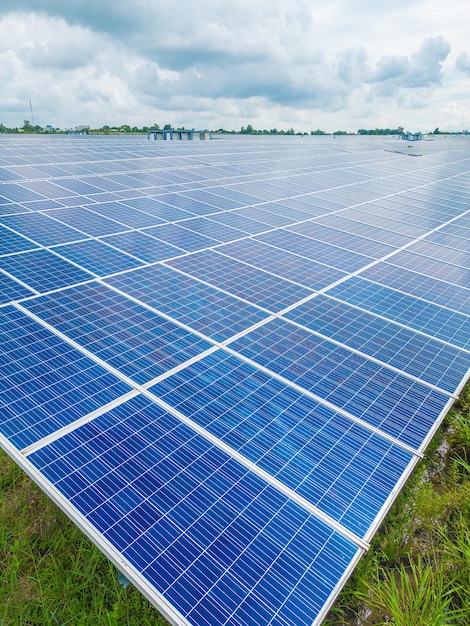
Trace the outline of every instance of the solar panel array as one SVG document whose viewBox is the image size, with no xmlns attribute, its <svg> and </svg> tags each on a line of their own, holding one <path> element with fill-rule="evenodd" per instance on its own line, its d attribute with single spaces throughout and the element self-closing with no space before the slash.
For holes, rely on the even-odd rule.
<svg viewBox="0 0 470 626">
<path fill-rule="evenodd" d="M 148 142 L 140 138 L 0 138 L 0 444 L 73 519 L 174 625 L 301 626 L 321 622 L 468 376 L 470 343 L 470 152 L 466 138 L 419 144 L 420 158 L 410 158 L 403 141 L 360 138 L 232 138 L 208 142 Z"/>
</svg>

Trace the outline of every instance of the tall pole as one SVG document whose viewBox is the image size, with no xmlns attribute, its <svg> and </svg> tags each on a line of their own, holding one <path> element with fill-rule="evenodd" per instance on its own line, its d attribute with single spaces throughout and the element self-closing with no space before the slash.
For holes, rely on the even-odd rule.
<svg viewBox="0 0 470 626">
<path fill-rule="evenodd" d="M 33 113 L 32 104 L 31 100 L 29 100 L 30 109 L 31 113 L 32 123 L 33 128 L 35 126 L 34 117 Z"/>
</svg>

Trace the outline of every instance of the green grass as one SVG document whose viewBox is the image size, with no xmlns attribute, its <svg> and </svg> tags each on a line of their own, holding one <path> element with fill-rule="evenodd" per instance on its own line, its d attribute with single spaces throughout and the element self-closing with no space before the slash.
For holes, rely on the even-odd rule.
<svg viewBox="0 0 470 626">
<path fill-rule="evenodd" d="M 453 606 L 455 593 L 459 590 L 456 572 L 450 577 L 443 567 L 435 567 L 435 562 L 425 562 L 419 555 L 416 560 L 411 560 L 408 565 L 402 564 L 393 569 L 384 569 L 377 565 L 369 580 L 367 592 L 357 592 L 357 596 L 366 604 L 374 608 L 374 615 L 382 614 L 385 620 L 374 622 L 378 624 L 394 624 L 398 626 L 441 626 L 445 624 L 456 623 L 464 617 L 464 610 L 460 607 Z"/>
<path fill-rule="evenodd" d="M 468 385 L 406 485 L 373 541 L 371 549 L 360 562 L 325 623 L 331 626 L 369 626 L 381 624 L 400 626 L 442 626 L 449 624 L 468 626 L 470 618 L 470 386 Z M 119 584 L 117 570 L 99 551 L 0 449 L 0 626 L 163 626 L 167 624 L 152 605 L 131 585 L 126 590 Z"/>
</svg>

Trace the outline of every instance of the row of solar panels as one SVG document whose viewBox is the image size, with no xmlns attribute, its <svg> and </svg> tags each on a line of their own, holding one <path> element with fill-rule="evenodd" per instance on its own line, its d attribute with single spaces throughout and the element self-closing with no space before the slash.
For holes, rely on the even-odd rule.
<svg viewBox="0 0 470 626">
<path fill-rule="evenodd" d="M 378 150 L 378 143 L 341 144 L 347 153 L 327 144 L 242 141 L 169 146 L 148 142 L 87 139 L 22 141 L 0 143 L 0 197 L 6 198 L 0 206 L 0 440 L 6 449 L 160 609 L 175 624 L 299 625 L 320 623 L 469 374 L 469 332 L 467 270 L 469 255 L 468 218 L 470 156 L 464 147 L 415 159 Z M 111 198 L 94 199 L 87 174 L 62 179 L 55 168 L 60 162 L 82 162 L 89 169 L 107 163 L 118 171 L 137 171 L 140 158 L 148 181 L 126 175 Z M 50 180 L 7 182 L 30 167 L 45 174 L 50 160 Z M 71 190 L 78 200 L 66 209 L 63 196 L 54 197 L 52 185 Z M 170 182 L 173 175 L 197 185 L 191 192 Z"/>
</svg>

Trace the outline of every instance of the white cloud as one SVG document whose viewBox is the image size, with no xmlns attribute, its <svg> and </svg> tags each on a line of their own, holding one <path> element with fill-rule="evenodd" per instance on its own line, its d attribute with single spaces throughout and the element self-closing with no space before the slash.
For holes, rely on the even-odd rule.
<svg viewBox="0 0 470 626">
<path fill-rule="evenodd" d="M 456 62 L 456 68 L 470 76 L 470 56 L 467 52 L 463 52 L 457 57 Z"/>
<path fill-rule="evenodd" d="M 93 125 L 121 123 L 140 125 L 156 122 L 193 126 L 238 128 L 249 123 L 257 127 L 336 130 L 336 126 L 346 130 L 380 126 L 380 119 L 389 120 L 388 126 L 424 124 L 423 131 L 435 128 L 461 128 L 467 95 L 458 96 L 464 74 L 470 75 L 470 61 L 465 49 L 464 9 L 460 0 L 447 0 L 445 13 L 437 0 L 396 0 L 390 8 L 371 0 L 333 0 L 327 3 L 310 0 L 225 0 L 179 0 L 152 2 L 148 0 L 67 0 L 3 0 L 0 10 L 0 79 L 3 87 L 0 108 L 0 121 L 8 125 L 21 125 L 26 115 L 30 98 L 34 103 L 38 123 L 69 126 L 84 122 Z M 460 103 L 458 109 L 440 107 L 447 119 L 437 119 L 433 101 L 445 102 L 447 96 Z M 433 21 L 433 9 L 439 18 Z"/>
</svg>

